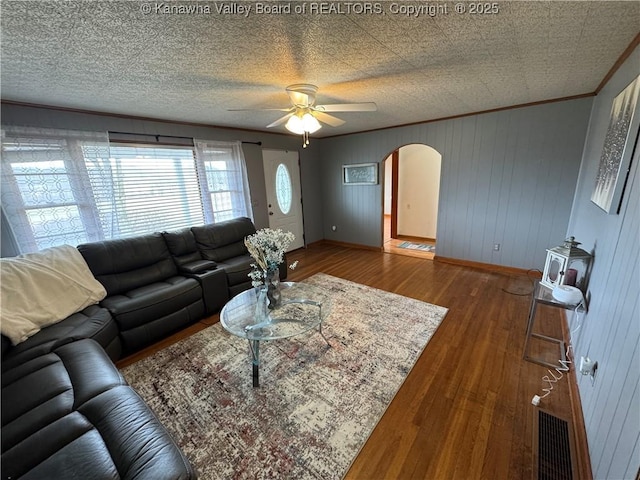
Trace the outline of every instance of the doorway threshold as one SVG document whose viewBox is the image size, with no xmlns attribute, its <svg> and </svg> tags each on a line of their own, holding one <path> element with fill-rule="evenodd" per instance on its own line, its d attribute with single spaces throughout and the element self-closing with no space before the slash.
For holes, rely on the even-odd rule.
<svg viewBox="0 0 640 480">
<path fill-rule="evenodd" d="M 430 251 L 417 248 L 404 248 L 399 245 L 411 243 L 403 239 L 388 239 L 383 246 L 383 251 L 387 253 L 408 256 L 425 259 L 433 260 L 435 256 L 435 250 Z M 435 246 L 435 241 L 434 243 L 422 241 L 423 244 Z"/>
</svg>

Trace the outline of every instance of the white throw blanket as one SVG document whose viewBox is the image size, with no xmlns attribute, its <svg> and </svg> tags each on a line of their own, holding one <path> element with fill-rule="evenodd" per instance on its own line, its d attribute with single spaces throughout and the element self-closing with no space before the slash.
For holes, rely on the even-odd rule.
<svg viewBox="0 0 640 480">
<path fill-rule="evenodd" d="M 70 315 L 102 300 L 106 295 L 106 290 L 94 277 L 84 259 L 77 249 L 68 245 L 63 245 L 16 257 L 0 259 L 0 331 L 15 345 L 25 340 L 39 331 L 43 327 L 59 322 Z"/>
</svg>

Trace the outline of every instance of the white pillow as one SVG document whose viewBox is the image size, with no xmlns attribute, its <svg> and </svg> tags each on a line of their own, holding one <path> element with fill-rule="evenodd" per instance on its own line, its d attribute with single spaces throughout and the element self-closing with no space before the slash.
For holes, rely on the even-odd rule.
<svg viewBox="0 0 640 480">
<path fill-rule="evenodd" d="M 94 277 L 80 252 L 74 246 L 62 245 L 37 252 L 21 255 L 16 257 L 0 259 L 0 331 L 15 345 L 25 340 L 47 326 L 58 322 L 90 305 L 97 303 L 106 296 L 106 290 Z"/>
</svg>

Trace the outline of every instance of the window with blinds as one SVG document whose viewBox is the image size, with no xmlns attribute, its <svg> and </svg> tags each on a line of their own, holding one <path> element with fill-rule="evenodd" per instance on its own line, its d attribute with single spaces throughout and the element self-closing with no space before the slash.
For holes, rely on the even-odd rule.
<svg viewBox="0 0 640 480">
<path fill-rule="evenodd" d="M 122 237 L 135 235 L 144 232 L 175 230 L 185 227 L 202 224 L 205 222 L 194 157 L 193 148 L 177 147 L 139 146 L 111 144 L 109 161 L 87 162 L 87 169 L 103 230 L 110 237 Z"/>
<path fill-rule="evenodd" d="M 212 222 L 219 222 L 247 215 L 245 196 L 241 166 L 233 152 L 233 147 L 211 143 L 197 142 L 197 148 L 200 158 L 200 170 L 203 171 L 205 181 L 202 182 L 203 198 L 205 209 L 209 208 L 213 217 Z"/>
<path fill-rule="evenodd" d="M 240 143 L 197 141 L 192 145 L 173 145 L 109 142 L 106 133 L 70 131 L 24 127 L 4 127 L 2 147 L 2 213 L 8 224 L 20 254 L 66 243 L 73 245 L 107 239 L 126 237 L 161 231 L 168 231 L 245 216 L 251 216 L 246 169 Z"/>
</svg>

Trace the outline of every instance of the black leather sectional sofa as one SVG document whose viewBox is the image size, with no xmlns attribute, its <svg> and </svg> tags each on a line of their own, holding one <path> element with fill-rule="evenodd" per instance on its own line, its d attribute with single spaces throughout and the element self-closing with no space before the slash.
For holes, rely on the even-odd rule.
<svg viewBox="0 0 640 480">
<path fill-rule="evenodd" d="M 6 337 L 2 336 L 2 478 L 87 478 L 184 479 L 195 478 L 195 472 L 155 416 L 119 374 L 113 362 L 221 309 L 229 298 L 251 286 L 248 275 L 252 261 L 244 245 L 244 238 L 257 230 L 249 218 L 238 218 L 227 222 L 141 236 L 79 245 L 78 249 L 96 278 L 106 288 L 107 296 L 97 305 L 92 305 L 60 322 L 45 328 L 22 343 L 12 346 Z M 285 266 L 281 271 L 281 279 L 287 277 Z"/>
<path fill-rule="evenodd" d="M 192 479 L 197 476 L 192 467 L 155 416 L 132 388 L 128 386 L 106 353 L 95 340 L 82 339 L 52 348 L 50 353 L 37 356 L 21 364 L 2 372 L 2 449 L 1 470 L 3 479 Z"/>
</svg>

